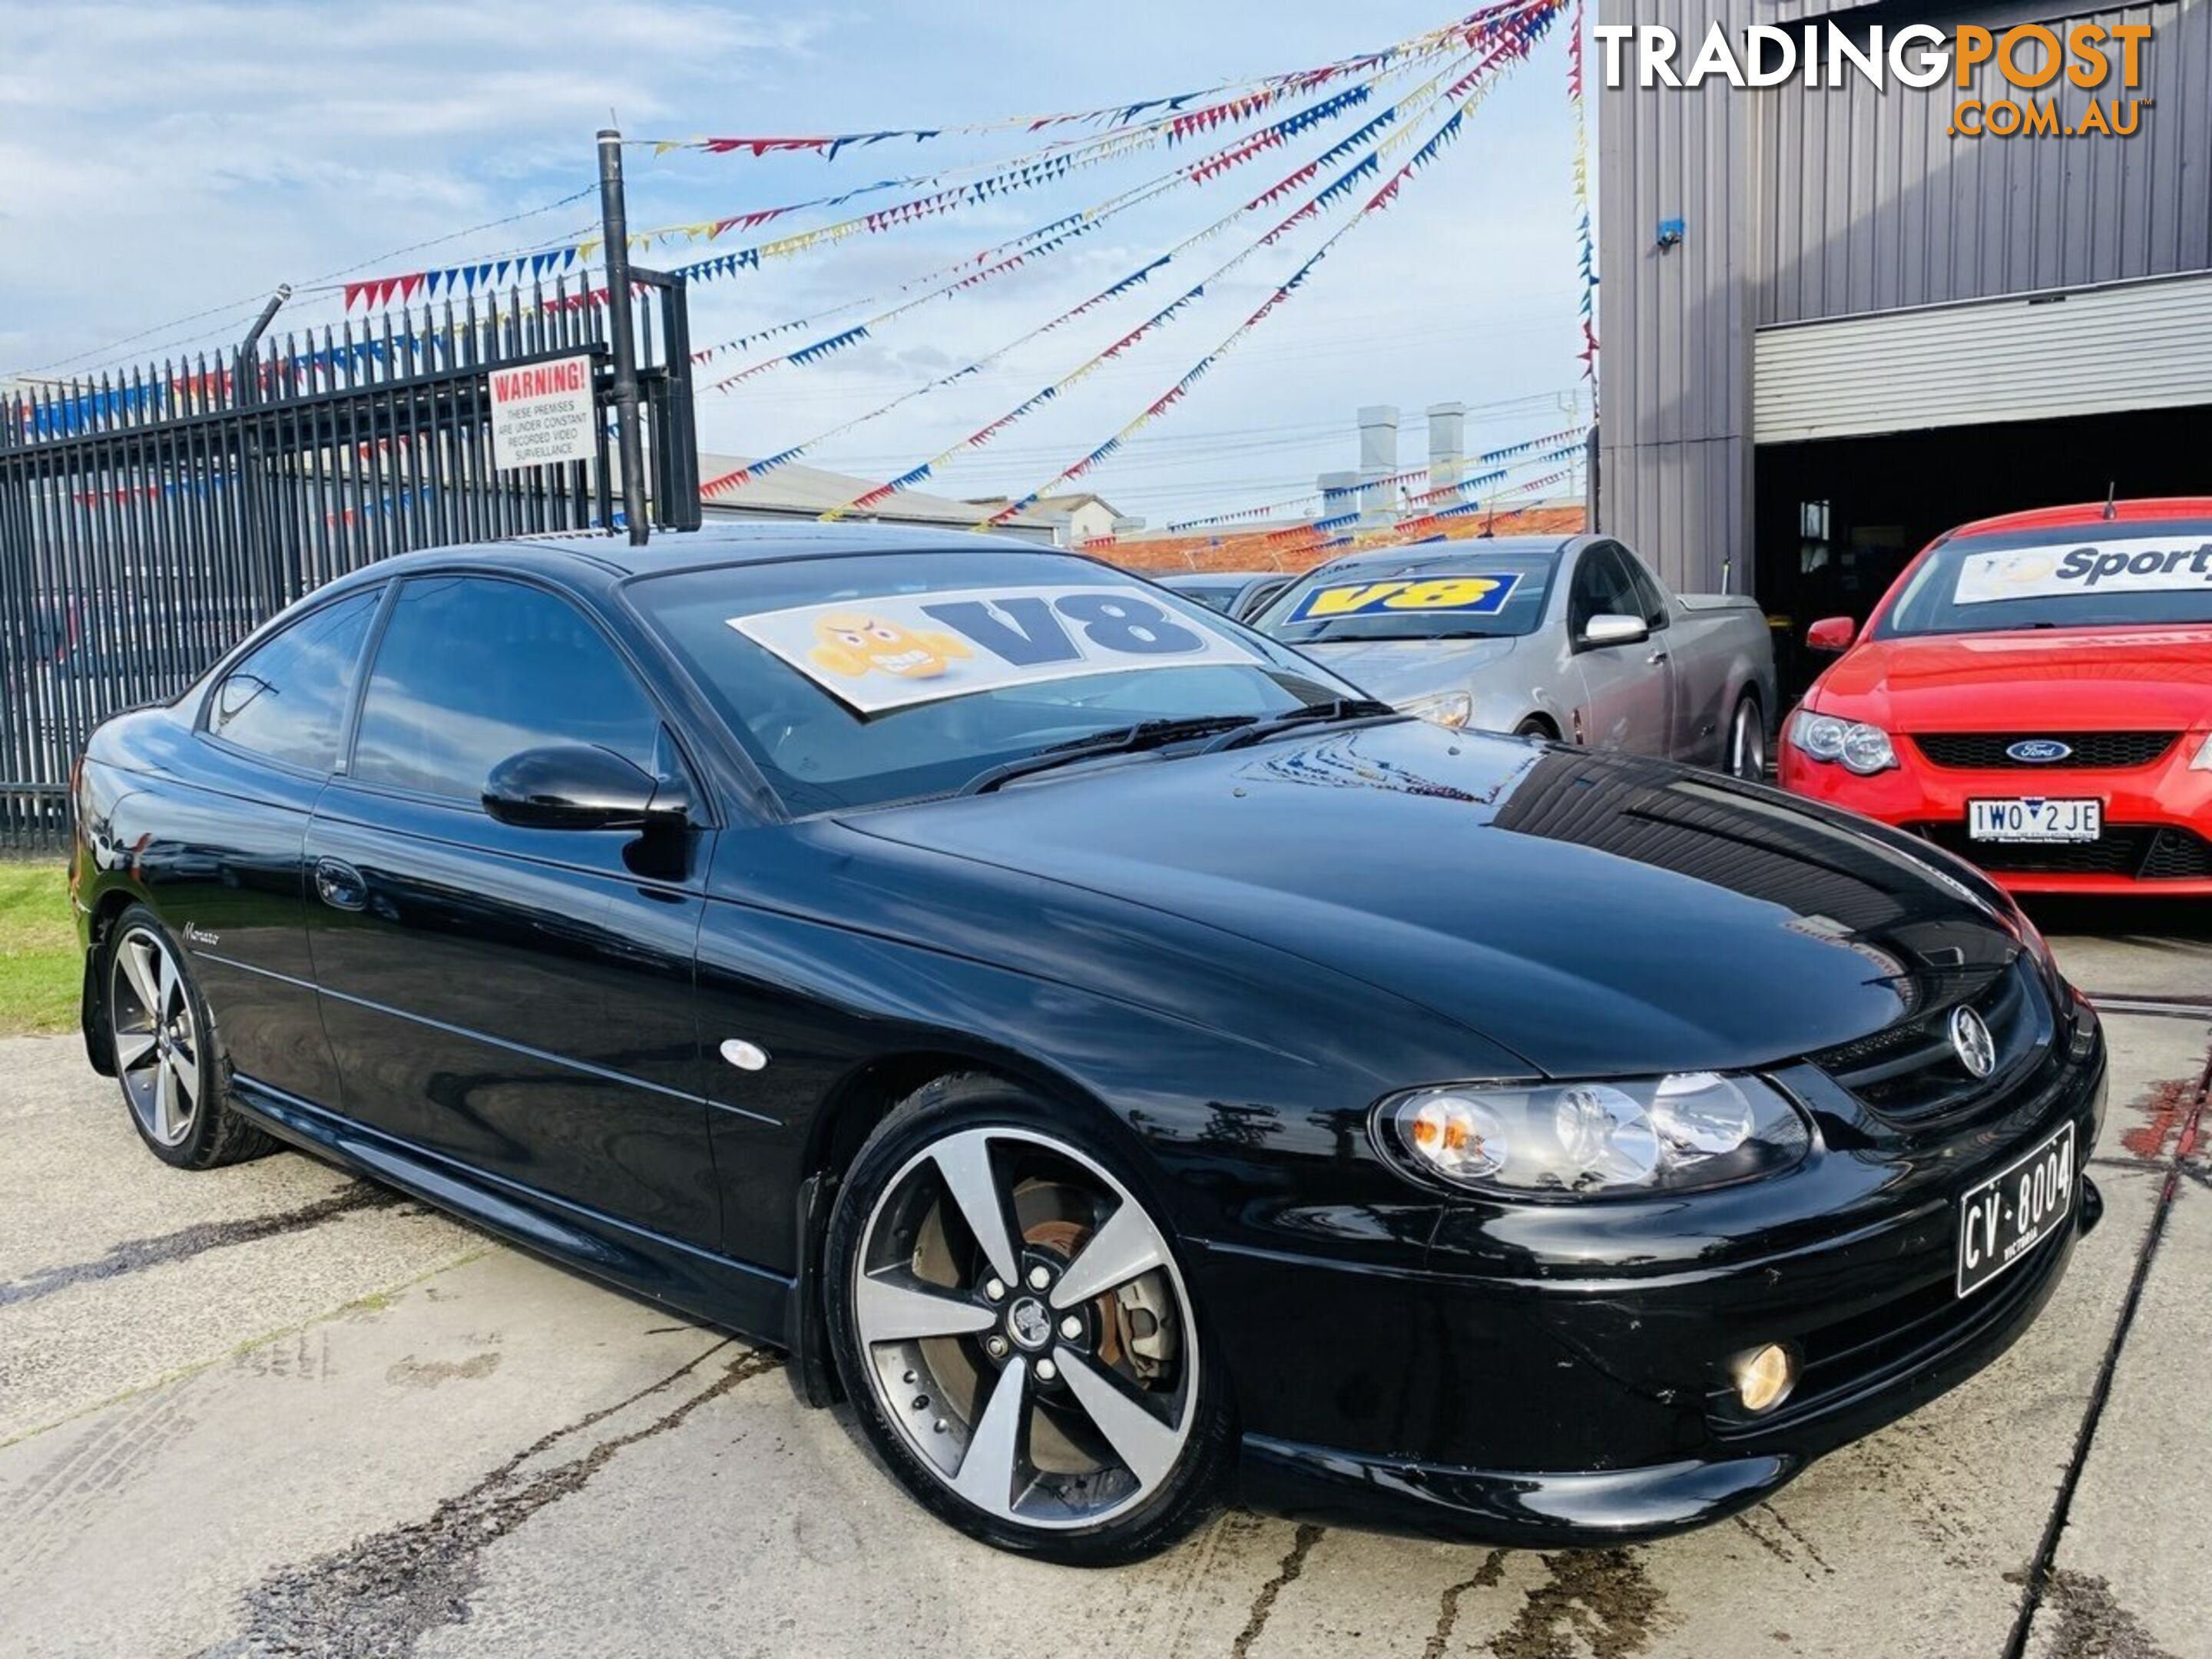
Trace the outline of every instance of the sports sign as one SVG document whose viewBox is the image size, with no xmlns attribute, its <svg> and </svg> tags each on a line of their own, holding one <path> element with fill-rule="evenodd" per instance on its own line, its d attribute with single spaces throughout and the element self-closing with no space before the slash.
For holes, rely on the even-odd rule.
<svg viewBox="0 0 2212 1659">
<path fill-rule="evenodd" d="M 598 451 L 592 356 L 581 355 L 552 361 L 494 369 L 489 374 L 494 468 L 503 470 L 593 459 Z"/>
<path fill-rule="evenodd" d="M 1042 586 L 939 591 L 854 599 L 729 618 L 726 623 L 861 714 L 867 714 L 984 691 L 1105 672 L 1212 665 L 1249 665 L 1264 661 L 1257 653 L 1193 615 L 1129 586 Z"/>
<path fill-rule="evenodd" d="M 1317 587 L 1303 597 L 1284 621 L 1287 623 L 1332 620 L 1339 617 L 1418 612 L 1488 616 L 1500 613 L 1519 584 L 1518 573 L 1496 573 L 1351 582 Z"/>
<path fill-rule="evenodd" d="M 1962 605 L 2030 599 L 2085 596 L 2106 592 L 2212 591 L 2212 541 L 2177 540 L 2170 536 L 2121 539 L 2071 547 L 2049 545 L 1972 555 L 1960 567 L 1954 600 Z"/>
</svg>

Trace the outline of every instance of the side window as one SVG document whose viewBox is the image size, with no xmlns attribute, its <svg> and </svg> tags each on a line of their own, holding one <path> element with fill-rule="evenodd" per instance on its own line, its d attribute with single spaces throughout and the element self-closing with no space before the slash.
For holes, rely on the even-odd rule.
<svg viewBox="0 0 2212 1659">
<path fill-rule="evenodd" d="M 473 802 L 478 799 L 492 768 L 520 750 L 557 743 L 600 745 L 654 773 L 660 732 L 659 718 L 623 663 L 594 628 L 567 600 L 521 584 L 484 576 L 414 578 L 403 586 L 375 656 L 363 703 L 351 770 L 358 780 Z"/>
<path fill-rule="evenodd" d="M 1668 606 L 1662 591 L 1639 556 L 1623 548 L 1620 554 L 1637 595 L 1638 611 L 1648 626 L 1655 631 L 1667 626 L 1670 620 Z"/>
<path fill-rule="evenodd" d="M 316 609 L 252 652 L 224 677 L 210 699 L 205 722 L 208 732 L 251 752 L 312 770 L 328 770 L 333 766 L 363 641 L 382 591 L 372 588 Z"/>
<path fill-rule="evenodd" d="M 1577 562 L 1570 600 L 1570 629 L 1577 640 L 1593 617 L 1604 614 L 1641 615 L 1641 610 L 1625 565 L 1611 543 L 1600 543 L 1587 549 Z"/>
</svg>

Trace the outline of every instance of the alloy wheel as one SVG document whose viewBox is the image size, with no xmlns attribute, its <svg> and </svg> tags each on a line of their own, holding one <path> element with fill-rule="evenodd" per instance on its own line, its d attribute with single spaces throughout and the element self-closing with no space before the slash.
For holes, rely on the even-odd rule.
<svg viewBox="0 0 2212 1659">
<path fill-rule="evenodd" d="M 1063 1142 L 1025 1129 L 985 1127 L 953 1132 L 908 1160 L 884 1188 L 868 1217 L 854 1263 L 852 1308 L 864 1368 L 885 1417 L 939 1480 L 993 1521 L 1052 1530 L 1092 1526 L 1127 1512 L 1160 1489 L 1180 1464 L 1197 1416 L 1199 1348 L 1187 1294 L 1163 1231 L 1136 1198 L 1093 1158 Z"/>
<path fill-rule="evenodd" d="M 163 1146 L 178 1146 L 190 1134 L 199 1109 L 202 1088 L 199 1037 L 191 998 L 170 945 L 148 929 L 133 927 L 118 938 L 112 954 L 108 1004 L 112 1050 L 118 1073 L 131 1108 L 149 1137 Z"/>
<path fill-rule="evenodd" d="M 1766 762 L 1765 727 L 1757 706 L 1747 699 L 1738 703 L 1731 726 L 1729 747 L 1729 771 L 1734 777 L 1756 782 L 1764 780 Z"/>
</svg>

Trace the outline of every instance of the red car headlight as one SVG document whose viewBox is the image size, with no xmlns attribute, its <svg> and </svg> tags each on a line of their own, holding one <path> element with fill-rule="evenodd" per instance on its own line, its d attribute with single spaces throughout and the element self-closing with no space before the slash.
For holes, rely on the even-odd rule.
<svg viewBox="0 0 2212 1659">
<path fill-rule="evenodd" d="M 1855 774 L 1869 776 L 1899 764 L 1890 737 L 1882 728 L 1800 708 L 1790 724 L 1790 740 L 1793 746 L 1816 762 L 1841 764 Z"/>
</svg>

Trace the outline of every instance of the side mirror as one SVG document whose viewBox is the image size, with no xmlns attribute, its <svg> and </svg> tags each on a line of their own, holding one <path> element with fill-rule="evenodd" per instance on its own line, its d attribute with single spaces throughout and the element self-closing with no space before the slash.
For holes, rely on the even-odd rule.
<svg viewBox="0 0 2212 1659">
<path fill-rule="evenodd" d="M 597 745 L 574 744 L 548 746 L 524 750 L 499 763 L 489 775 L 482 796 L 486 811 L 495 821 L 519 827 L 581 830 L 641 830 L 656 821 L 684 818 L 689 804 L 665 793 L 659 781 L 627 759 Z"/>
<path fill-rule="evenodd" d="M 1591 617 L 1583 629 L 1583 642 L 1587 647 L 1598 648 L 1635 644 L 1649 639 L 1650 629 L 1642 617 L 1603 612 Z"/>
<path fill-rule="evenodd" d="M 1811 650 L 1831 653 L 1843 652 L 1850 647 L 1856 636 L 1856 623 L 1850 617 L 1834 617 L 1816 621 L 1810 625 L 1806 635 L 1806 645 Z"/>
</svg>

